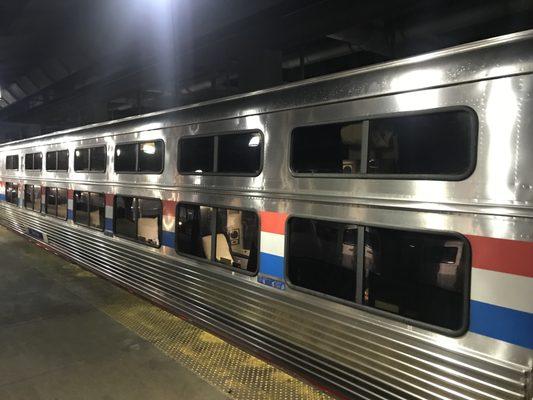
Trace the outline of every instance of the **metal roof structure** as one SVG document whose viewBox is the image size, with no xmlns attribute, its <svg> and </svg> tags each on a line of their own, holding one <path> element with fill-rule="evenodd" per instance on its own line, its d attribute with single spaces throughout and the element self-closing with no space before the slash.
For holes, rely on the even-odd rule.
<svg viewBox="0 0 533 400">
<path fill-rule="evenodd" d="M 0 141 L 10 141 L 84 125 L 102 122 L 267 88 L 322 75 L 397 59 L 533 27 L 533 2 L 524 0 L 498 1 L 461 1 L 444 0 L 426 1 L 276 0 L 247 1 L 243 0 L 79 0 L 72 2 L 57 0 L 5 0 L 0 3 Z"/>
</svg>

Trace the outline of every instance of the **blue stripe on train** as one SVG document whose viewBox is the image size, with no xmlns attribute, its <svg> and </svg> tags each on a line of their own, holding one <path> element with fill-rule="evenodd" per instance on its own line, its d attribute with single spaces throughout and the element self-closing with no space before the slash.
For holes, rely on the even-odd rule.
<svg viewBox="0 0 533 400">
<path fill-rule="evenodd" d="M 113 232 L 113 219 L 109 218 L 105 218 L 105 231 Z"/>
<path fill-rule="evenodd" d="M 274 277 L 283 278 L 284 274 L 284 258 L 279 256 L 267 253 L 261 252 L 260 255 L 260 271 L 262 274 L 269 275 Z"/>
<path fill-rule="evenodd" d="M 175 234 L 174 232 L 166 231 L 163 230 L 162 233 L 162 245 L 174 248 L 175 246 Z"/>
<path fill-rule="evenodd" d="M 0 194 L 0 201 L 5 201 L 5 194 Z"/>
<path fill-rule="evenodd" d="M 69 220 L 73 220 L 74 217 L 73 210 L 69 209 L 67 211 L 67 219 Z"/>
<path fill-rule="evenodd" d="M 529 313 L 489 304 L 472 300 L 470 304 L 470 331 L 531 349 L 533 349 L 533 313 Z"/>
</svg>

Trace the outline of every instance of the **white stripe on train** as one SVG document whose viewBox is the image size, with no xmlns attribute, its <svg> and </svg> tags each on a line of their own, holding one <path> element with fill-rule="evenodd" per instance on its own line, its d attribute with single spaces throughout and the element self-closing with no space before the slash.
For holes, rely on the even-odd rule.
<svg viewBox="0 0 533 400">
<path fill-rule="evenodd" d="M 530 313 L 533 313 L 533 278 L 477 268 L 472 268 L 471 289 L 471 299 L 477 301 L 503 307 Z"/>
</svg>

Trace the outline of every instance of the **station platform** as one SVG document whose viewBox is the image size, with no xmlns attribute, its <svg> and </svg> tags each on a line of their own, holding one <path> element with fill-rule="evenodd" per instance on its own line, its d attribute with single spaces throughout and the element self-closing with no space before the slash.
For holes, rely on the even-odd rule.
<svg viewBox="0 0 533 400">
<path fill-rule="evenodd" d="M 100 399 L 104 400 L 215 399 L 331 399 L 328 395 L 226 342 L 42 248 L 20 236 L 0 226 L 0 400 L 47 400 Z"/>
</svg>

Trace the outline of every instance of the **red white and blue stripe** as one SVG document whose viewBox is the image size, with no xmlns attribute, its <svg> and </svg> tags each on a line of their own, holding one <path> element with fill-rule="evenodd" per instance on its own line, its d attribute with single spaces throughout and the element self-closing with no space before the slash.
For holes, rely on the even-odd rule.
<svg viewBox="0 0 533 400">
<path fill-rule="evenodd" d="M 169 200 L 163 200 L 163 212 L 162 229 L 162 233 L 161 244 L 167 248 L 175 249 L 175 220 L 176 202 Z"/>
<path fill-rule="evenodd" d="M 104 229 L 104 233 L 108 234 L 108 235 L 113 233 L 113 209 L 114 195 L 112 194 L 105 194 L 105 212 Z"/>
<path fill-rule="evenodd" d="M 533 349 L 533 242 L 522 241 L 467 235 L 472 251 L 471 294 L 469 331 L 527 348 Z M 260 253 L 258 282 L 280 289 L 285 289 L 284 257 L 285 251 L 285 231 L 287 214 L 267 211 L 262 211 L 260 215 Z M 175 235 L 174 230 L 176 201 L 163 201 L 163 222 L 162 245 L 166 250 L 175 248 Z M 105 232 L 113 234 L 113 194 L 105 194 Z M 68 218 L 73 219 L 73 190 L 68 190 Z M 5 201 L 5 183 L 0 181 L 0 200 Z M 46 202 L 43 193 L 42 202 Z"/>
<path fill-rule="evenodd" d="M 285 228 L 286 226 L 287 214 L 267 211 L 264 211 L 260 213 L 260 238 L 259 269 L 258 282 L 280 289 L 285 289 L 284 268 Z"/>
<path fill-rule="evenodd" d="M 472 250 L 472 264 L 470 322 L 470 331 L 531 349 L 533 349 L 533 242 L 518 241 L 477 236 L 468 236 Z"/>
<path fill-rule="evenodd" d="M 67 190 L 67 218 L 68 220 L 72 220 L 74 219 L 73 200 L 73 195 L 74 191 L 72 190 Z"/>
</svg>

